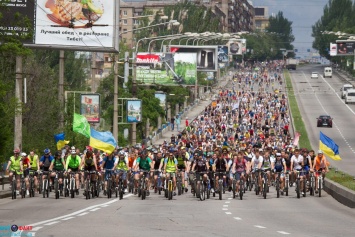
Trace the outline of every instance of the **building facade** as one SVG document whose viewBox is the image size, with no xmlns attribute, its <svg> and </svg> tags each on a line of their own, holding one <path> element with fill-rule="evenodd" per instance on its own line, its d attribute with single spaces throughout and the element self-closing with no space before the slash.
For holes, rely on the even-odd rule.
<svg viewBox="0 0 355 237">
<path fill-rule="evenodd" d="M 268 7 L 255 7 L 255 15 L 254 20 L 255 30 L 258 31 L 262 31 L 262 32 L 266 30 L 266 29 L 269 25 L 269 20 Z"/>
</svg>

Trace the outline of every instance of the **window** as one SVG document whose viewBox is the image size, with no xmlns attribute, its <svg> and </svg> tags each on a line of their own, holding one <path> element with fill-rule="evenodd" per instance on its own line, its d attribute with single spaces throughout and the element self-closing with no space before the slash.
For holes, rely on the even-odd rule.
<svg viewBox="0 0 355 237">
<path fill-rule="evenodd" d="M 127 32 L 127 29 L 123 29 L 123 32 Z"/>
<path fill-rule="evenodd" d="M 133 21 L 134 26 L 135 25 L 139 25 L 139 20 L 135 19 Z"/>
<path fill-rule="evenodd" d="M 127 25 L 127 21 L 128 23 L 127 19 L 124 19 L 123 22 L 124 25 Z"/>
<path fill-rule="evenodd" d="M 123 12 L 124 17 L 125 16 L 127 16 L 127 11 L 125 9 Z"/>
</svg>

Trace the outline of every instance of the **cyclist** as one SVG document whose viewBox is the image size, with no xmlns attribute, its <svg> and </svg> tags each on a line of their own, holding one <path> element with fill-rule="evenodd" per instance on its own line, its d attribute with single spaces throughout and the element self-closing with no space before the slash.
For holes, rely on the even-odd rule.
<svg viewBox="0 0 355 237">
<path fill-rule="evenodd" d="M 57 151 L 54 156 L 54 162 L 52 162 L 49 168 L 49 170 L 53 170 L 53 172 L 50 176 L 55 177 L 55 172 L 59 172 L 58 175 L 58 179 L 60 194 L 60 196 L 63 196 L 63 181 L 64 175 L 63 173 L 65 169 L 65 164 L 63 156 L 62 158 L 62 153 L 61 151 Z"/>
<path fill-rule="evenodd" d="M 270 186 L 271 181 L 270 174 L 271 166 L 270 155 L 269 151 L 265 151 L 263 158 L 264 158 L 263 161 L 262 168 L 263 172 L 266 172 L 267 174 L 268 182 L 268 186 Z"/>
<path fill-rule="evenodd" d="M 182 185 L 186 192 L 188 191 L 187 186 L 187 177 L 184 176 L 188 174 L 184 171 L 186 171 L 187 163 L 188 160 L 186 156 L 186 152 L 183 146 L 178 154 L 176 159 L 177 159 L 178 164 L 177 167 L 179 171 L 180 169 L 182 180 Z"/>
<path fill-rule="evenodd" d="M 202 179 L 201 177 L 201 173 L 206 172 L 208 171 L 209 167 L 209 165 L 207 161 L 203 159 L 203 155 L 202 152 L 197 152 L 197 160 L 194 161 L 191 171 L 195 171 L 196 168 L 196 180 L 200 181 L 201 179 L 203 182 L 207 182 L 207 173 L 204 173 Z M 198 181 L 196 189 L 199 190 L 199 183 Z"/>
<path fill-rule="evenodd" d="M 118 154 L 118 159 L 116 159 L 113 169 L 115 170 L 117 169 L 116 183 L 118 183 L 119 177 L 123 180 L 124 192 L 128 192 L 127 187 L 127 171 L 129 170 L 128 163 L 128 158 L 123 150 L 120 150 Z"/>
<path fill-rule="evenodd" d="M 258 173 L 261 168 L 263 163 L 263 159 L 262 152 L 263 150 L 261 148 L 255 151 L 255 157 L 254 155 L 251 161 L 251 165 L 253 172 L 253 178 L 255 181 L 255 174 L 257 171 Z M 261 191 L 261 175 L 259 175 L 259 180 L 258 180 L 260 188 Z"/>
<path fill-rule="evenodd" d="M 303 189 L 303 184 L 304 176 L 302 172 L 301 172 L 304 165 L 304 157 L 300 154 L 300 150 L 299 149 L 295 149 L 294 154 L 291 158 L 291 170 L 293 170 L 294 176 L 297 177 L 297 172 L 300 172 L 300 187 L 297 188 L 300 188 L 302 191 Z M 302 192 L 302 196 L 304 194 L 303 190 Z"/>
<path fill-rule="evenodd" d="M 177 159 L 176 159 L 171 151 L 169 153 L 167 158 L 165 158 L 164 163 L 164 174 L 166 175 L 166 179 L 169 180 L 171 176 L 173 180 L 173 188 L 174 192 L 173 195 L 176 196 L 176 191 L 175 193 L 176 187 L 176 173 L 178 169 L 177 167 L 178 163 Z"/>
<path fill-rule="evenodd" d="M 91 146 L 86 146 L 86 152 L 83 156 L 81 160 L 81 164 L 80 165 L 81 169 L 85 169 L 83 170 L 89 172 L 97 171 L 97 161 L 96 157 L 93 152 L 93 150 Z M 93 172 L 91 175 L 91 182 L 95 182 L 96 176 L 95 172 L 94 174 Z M 88 173 L 85 173 L 84 171 L 84 175 L 81 176 L 85 179 L 81 181 L 84 185 L 84 180 L 88 179 L 87 178 Z M 84 195 L 86 195 L 85 192 Z"/>
<path fill-rule="evenodd" d="M 109 153 L 111 154 L 106 154 L 104 158 L 103 159 L 101 166 L 102 169 L 106 171 L 105 172 L 104 195 L 108 194 L 107 193 L 107 181 L 109 177 L 109 174 L 113 174 L 113 169 L 115 165 L 116 161 L 116 157 L 114 157 L 114 153 Z M 113 175 L 111 175 L 111 179 L 113 180 Z"/>
<path fill-rule="evenodd" d="M 283 195 L 284 191 L 285 173 L 287 169 L 285 160 L 286 159 L 282 158 L 281 153 L 276 153 L 276 159 L 271 164 L 271 168 L 274 172 L 274 178 L 276 181 L 277 174 L 278 176 L 277 172 L 281 172 L 280 179 L 280 185 L 281 195 Z"/>
<path fill-rule="evenodd" d="M 223 192 L 225 192 L 226 182 L 226 181 L 227 161 L 225 157 L 224 159 L 222 155 L 220 155 L 214 162 L 212 169 L 213 169 L 213 172 L 222 173 L 223 173 L 223 176 L 217 175 L 215 175 L 215 184 L 216 190 L 219 190 L 220 187 L 219 186 L 218 181 L 221 176 L 223 179 Z M 228 156 L 227 152 L 226 155 L 224 156 Z M 222 188 L 221 189 L 222 191 Z"/>
<path fill-rule="evenodd" d="M 17 183 L 16 194 L 19 195 L 20 185 L 20 176 L 23 172 L 23 167 L 22 160 L 20 154 L 20 150 L 18 149 L 14 149 L 14 155 L 10 157 L 6 169 L 6 171 L 9 171 L 9 181 L 11 185 L 12 183 L 13 175 L 15 175 L 16 181 Z"/>
<path fill-rule="evenodd" d="M 39 163 L 40 167 L 42 171 L 49 172 L 49 168 L 54 160 L 54 158 L 51 154 L 50 149 L 46 148 L 44 151 L 44 155 L 40 158 Z M 47 175 L 43 175 L 42 178 L 42 180 L 45 180 L 47 177 Z M 48 185 L 52 186 L 52 180 L 50 180 L 50 184 Z M 51 174 L 49 173 L 48 173 L 49 175 Z M 42 185 L 41 183 L 40 185 Z"/>
<path fill-rule="evenodd" d="M 152 166 L 154 170 L 154 185 L 155 193 L 156 193 L 158 189 L 158 185 L 157 180 L 158 182 L 158 177 L 161 177 L 161 186 L 162 188 L 164 184 L 164 180 L 165 176 L 161 174 L 161 170 L 163 166 L 164 160 L 160 151 L 156 150 L 154 150 L 154 154 L 155 154 L 152 162 Z"/>
<path fill-rule="evenodd" d="M 31 168 L 30 161 L 30 160 L 25 152 L 22 152 L 21 155 L 22 157 L 22 161 L 24 173 L 24 178 L 26 185 L 26 195 L 29 196 L 29 172 Z"/>
<path fill-rule="evenodd" d="M 76 189 L 76 194 L 79 195 L 79 183 L 80 185 L 79 178 L 79 174 L 78 172 L 80 167 L 81 161 L 81 159 L 79 155 L 77 155 L 77 152 L 74 146 L 72 146 L 71 149 L 70 155 L 67 157 L 65 169 L 68 173 L 73 172 L 77 172 L 75 173 Z"/>
<path fill-rule="evenodd" d="M 38 187 L 38 179 L 39 165 L 39 159 L 37 154 L 35 154 L 34 150 L 31 150 L 29 155 L 28 158 L 30 159 L 31 167 L 31 172 L 33 172 L 34 180 L 34 187 L 36 191 Z"/>
<path fill-rule="evenodd" d="M 233 157 L 234 159 L 232 167 L 232 173 L 234 173 L 235 177 L 234 177 L 237 182 L 236 189 L 237 190 L 235 190 L 238 195 L 239 192 L 239 186 L 240 180 L 241 178 L 244 182 L 245 184 L 245 173 L 249 173 L 249 168 L 247 165 L 247 161 L 244 157 L 243 152 L 239 151 L 237 155 L 236 153 Z"/>
<path fill-rule="evenodd" d="M 329 167 L 329 162 L 327 162 L 327 160 L 322 150 L 318 150 L 318 153 L 313 164 L 313 169 L 316 173 L 317 178 L 321 171 L 324 181 L 325 175 L 329 170 L 328 165 Z M 316 182 L 316 193 L 318 193 L 318 182 Z"/>
<path fill-rule="evenodd" d="M 149 176 L 149 172 L 151 169 L 152 161 L 151 159 L 146 152 L 147 151 L 142 151 L 140 156 L 137 158 L 136 163 L 134 170 L 138 173 L 135 174 L 135 188 L 136 186 L 135 194 L 137 194 L 138 182 L 139 179 L 143 176 L 143 172 L 145 172 L 147 173 L 146 178 L 147 185 L 146 186 L 146 192 L 148 197 L 149 195 L 149 189 L 150 185 Z"/>
</svg>

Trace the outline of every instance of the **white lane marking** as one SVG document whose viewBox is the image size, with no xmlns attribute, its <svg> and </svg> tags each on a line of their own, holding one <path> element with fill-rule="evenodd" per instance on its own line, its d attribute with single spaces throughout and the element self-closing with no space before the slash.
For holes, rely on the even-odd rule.
<svg viewBox="0 0 355 237">
<path fill-rule="evenodd" d="M 108 205 L 103 205 L 100 207 L 108 207 Z"/>
<path fill-rule="evenodd" d="M 222 208 L 223 211 L 227 211 L 229 209 L 227 208 Z"/>
<path fill-rule="evenodd" d="M 63 220 L 69 220 L 75 218 L 73 217 L 69 217 L 62 219 Z"/>
<path fill-rule="evenodd" d="M 232 200 L 234 198 L 228 198 L 228 200 Z"/>
<path fill-rule="evenodd" d="M 60 222 L 58 221 L 54 221 L 52 222 L 47 223 L 44 225 L 52 225 Z"/>
<path fill-rule="evenodd" d="M 228 207 L 228 205 L 223 205 L 223 207 Z"/>
<path fill-rule="evenodd" d="M 229 215 L 233 214 L 230 212 L 225 212 L 225 214 Z"/>
<path fill-rule="evenodd" d="M 108 202 L 95 205 L 91 206 L 88 207 L 77 211 L 69 214 L 58 217 L 43 221 L 31 224 L 28 225 L 31 226 L 36 226 L 44 224 L 50 222 L 58 220 L 69 217 L 77 215 L 86 211 L 88 211 L 95 208 L 100 207 L 104 205 L 108 205 L 113 203 L 119 201 L 118 199 L 114 199 L 114 200 Z M 128 194 L 123 197 L 123 198 L 127 198 L 131 196 L 133 196 L 133 194 Z"/>
<path fill-rule="evenodd" d="M 235 220 L 242 220 L 242 218 L 238 217 L 234 217 Z"/>
<path fill-rule="evenodd" d="M 283 231 L 277 231 L 278 233 L 286 235 L 290 234 L 290 233 Z"/>
<path fill-rule="evenodd" d="M 224 202 L 227 204 L 228 204 L 231 202 L 229 201 Z"/>
<path fill-rule="evenodd" d="M 28 232 L 27 231 L 26 236 L 35 236 L 36 234 L 36 232 Z"/>
<path fill-rule="evenodd" d="M 78 216 L 82 216 L 88 214 L 90 212 L 86 212 L 82 213 L 77 215 Z"/>
<path fill-rule="evenodd" d="M 37 231 L 42 228 L 44 227 L 41 226 L 36 227 L 32 228 L 32 231 Z"/>
<path fill-rule="evenodd" d="M 254 225 L 254 227 L 264 229 L 262 228 L 266 228 L 266 227 L 258 225 Z"/>
<path fill-rule="evenodd" d="M 95 208 L 89 211 L 93 212 L 97 210 L 100 210 L 102 208 Z"/>
</svg>

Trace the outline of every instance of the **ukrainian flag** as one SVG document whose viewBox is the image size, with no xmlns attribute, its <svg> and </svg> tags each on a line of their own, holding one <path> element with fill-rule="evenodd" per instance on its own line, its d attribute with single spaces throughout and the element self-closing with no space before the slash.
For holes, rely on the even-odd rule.
<svg viewBox="0 0 355 237">
<path fill-rule="evenodd" d="M 55 143 L 56 141 L 57 150 L 61 150 L 65 145 L 69 143 L 69 141 L 65 140 L 65 134 L 63 133 L 58 134 L 54 135 Z"/>
<path fill-rule="evenodd" d="M 99 132 L 91 128 L 90 133 L 90 146 L 97 149 L 101 150 L 108 153 L 112 153 L 116 147 L 117 145 L 117 143 L 111 132 Z"/>
<path fill-rule="evenodd" d="M 339 148 L 337 144 L 330 138 L 325 135 L 321 132 L 320 133 L 320 138 L 319 145 L 319 149 L 323 151 L 323 153 L 327 155 L 334 160 L 341 160 L 341 158 L 339 155 Z"/>
</svg>

